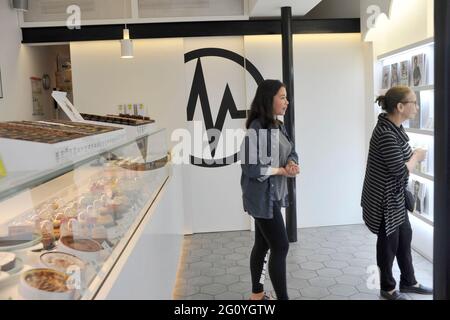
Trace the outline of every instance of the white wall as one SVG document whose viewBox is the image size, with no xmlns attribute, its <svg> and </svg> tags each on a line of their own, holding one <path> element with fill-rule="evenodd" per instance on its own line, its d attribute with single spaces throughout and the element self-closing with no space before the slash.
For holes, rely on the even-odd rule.
<svg viewBox="0 0 450 320">
<path fill-rule="evenodd" d="M 42 77 L 43 73 L 48 73 L 54 81 L 54 72 L 56 68 L 56 63 L 52 63 L 52 50 L 47 47 L 38 47 L 26 46 L 21 44 L 22 38 L 21 31 L 18 25 L 17 12 L 9 8 L 9 1 L 0 1 L 0 66 L 4 99 L 0 99 L 0 121 L 19 120 L 39 120 L 45 118 L 51 118 L 53 114 L 53 102 L 50 95 L 52 90 L 44 91 L 44 111 L 45 115 L 37 117 L 32 116 L 32 101 L 30 76 Z"/>
<path fill-rule="evenodd" d="M 361 43 L 359 34 L 343 35 L 294 35 L 294 43 L 296 143 L 296 148 L 300 158 L 301 173 L 297 180 L 297 219 L 299 227 L 306 227 L 361 223 L 360 199 L 365 160 L 365 137 L 366 115 L 364 110 L 366 90 L 364 56 L 367 46 Z M 265 78 L 282 79 L 281 36 L 249 36 L 244 38 L 247 58 L 257 65 Z M 248 84 L 248 104 L 257 87 Z M 331 59 L 329 52 L 334 52 Z"/>
<path fill-rule="evenodd" d="M 295 70 L 297 138 L 297 148 L 301 159 L 302 173 L 298 180 L 298 217 L 299 227 L 361 223 L 360 197 L 365 161 L 365 127 L 364 46 L 360 41 L 359 35 L 334 35 L 295 36 Z M 156 119 L 161 127 L 167 127 L 169 135 L 175 128 L 187 128 L 191 125 L 186 122 L 186 107 L 193 75 L 194 60 L 184 65 L 184 53 L 196 48 L 207 47 L 227 48 L 247 57 L 255 65 L 265 78 L 281 79 L 281 36 L 253 36 L 246 37 L 140 40 L 135 42 L 135 60 L 123 60 L 119 58 L 120 47 L 118 41 L 71 43 L 75 104 L 81 111 L 101 114 L 116 112 L 117 104 L 135 101 L 150 105 L 150 116 Z M 248 229 L 251 222 L 242 209 L 241 193 L 239 181 L 240 169 L 238 165 L 212 169 L 188 166 L 183 166 L 183 189 L 186 227 L 185 232 L 204 232 Z M 256 90 L 256 84 L 252 78 L 232 63 L 214 58 L 202 59 L 214 122 L 223 94 L 225 84 L 229 83 L 238 109 L 242 109 L 246 100 L 248 107 Z M 231 120 L 228 115 L 225 125 L 232 128 L 243 127 L 243 121 Z M 201 120 L 203 115 L 198 103 L 195 118 Z"/>
<path fill-rule="evenodd" d="M 120 41 L 114 41 L 73 42 L 70 46 L 74 95 L 74 104 L 80 112 L 100 114 L 118 114 L 118 104 L 131 103 L 142 103 L 148 108 L 150 117 L 157 120 L 160 126 L 168 129 L 169 134 L 176 128 L 184 127 L 185 123 L 184 75 L 183 39 L 176 38 L 172 39 L 142 40 L 133 40 L 135 59 L 120 59 Z"/>
<path fill-rule="evenodd" d="M 186 166 L 185 177 L 190 186 L 184 189 L 184 197 L 190 199 L 192 214 L 193 233 L 206 232 L 240 230 L 246 230 L 250 228 L 250 220 L 247 214 L 243 212 L 241 197 L 240 181 L 241 167 L 237 164 L 218 168 L 206 168 L 195 166 Z M 219 57 L 202 57 L 201 60 L 212 118 L 214 124 L 218 121 L 217 118 L 227 84 L 228 85 L 237 109 L 246 110 L 246 73 L 242 67 L 235 62 Z M 201 48 L 222 48 L 244 56 L 244 37 L 203 37 L 201 38 L 188 38 L 184 40 L 184 53 Z M 184 106 L 186 106 L 193 82 L 194 73 L 197 63 L 197 59 L 185 63 L 185 99 Z M 232 119 L 228 112 L 224 124 L 224 129 L 244 129 L 245 119 Z M 214 158 L 219 159 L 232 155 L 240 149 L 238 144 L 233 149 L 224 151 L 221 147 L 224 140 L 222 135 Z M 204 122 L 204 115 L 201 108 L 200 99 L 197 99 L 194 121 Z M 186 125 L 193 134 L 193 121 Z M 195 156 L 201 157 L 203 155 L 193 152 Z M 204 158 L 210 158 L 209 154 Z M 197 135 L 193 138 L 198 140 Z"/>
<path fill-rule="evenodd" d="M 296 122 L 296 138 L 297 148 L 300 155 L 302 172 L 297 185 L 298 220 L 301 227 L 348 224 L 361 223 L 360 199 L 365 165 L 365 118 L 364 103 L 365 99 L 363 46 L 359 34 L 334 35 L 294 35 L 294 50 Z"/>
<path fill-rule="evenodd" d="M 374 55 L 376 56 L 420 41 L 434 36 L 433 18 L 433 0 L 392 0 L 391 9 L 389 19 L 384 15 L 379 17 L 374 28 L 370 29 L 366 37 L 366 41 L 372 41 L 374 46 Z M 363 3 L 371 4 L 371 0 L 364 0 Z"/>
</svg>

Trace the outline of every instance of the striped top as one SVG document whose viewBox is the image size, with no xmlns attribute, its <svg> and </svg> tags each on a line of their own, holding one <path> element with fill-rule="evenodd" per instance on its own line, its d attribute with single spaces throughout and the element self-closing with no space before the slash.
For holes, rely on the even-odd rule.
<svg viewBox="0 0 450 320">
<path fill-rule="evenodd" d="M 391 234 L 400 225 L 404 222 L 406 213 L 404 189 L 407 185 L 409 177 L 409 171 L 406 165 L 412 155 L 412 151 L 408 142 L 409 139 L 402 125 L 398 127 L 387 118 L 387 114 L 384 113 L 379 115 L 377 124 L 374 130 L 371 138 L 366 171 L 361 200 L 361 205 L 363 209 L 363 220 L 371 232 L 378 234 L 383 220 L 385 221 L 385 231 L 387 235 Z"/>
</svg>

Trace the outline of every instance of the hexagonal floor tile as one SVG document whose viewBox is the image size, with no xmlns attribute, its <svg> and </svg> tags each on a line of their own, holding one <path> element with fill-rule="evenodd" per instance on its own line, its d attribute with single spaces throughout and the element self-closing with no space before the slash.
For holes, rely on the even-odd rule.
<svg viewBox="0 0 450 320">
<path fill-rule="evenodd" d="M 301 270 L 293 272 L 291 272 L 292 277 L 295 278 L 307 280 L 310 279 L 317 277 L 317 273 L 315 271 L 305 270 L 301 269 Z"/>
<path fill-rule="evenodd" d="M 312 287 L 329 287 L 336 284 L 336 282 L 334 279 L 334 278 L 321 277 L 317 277 L 317 278 L 310 279 L 308 280 Z"/>
<path fill-rule="evenodd" d="M 207 256 L 212 254 L 212 251 L 208 249 L 194 249 L 190 251 L 190 256 L 193 257 L 202 257 Z"/>
<path fill-rule="evenodd" d="M 234 283 L 239 282 L 240 280 L 239 276 L 230 274 L 224 274 L 226 275 L 217 276 L 213 278 L 213 282 L 225 285 L 230 285 Z"/>
<path fill-rule="evenodd" d="M 380 297 L 378 295 L 372 294 L 362 293 L 358 293 L 349 297 L 351 298 L 349 299 L 354 300 L 380 300 Z"/>
<path fill-rule="evenodd" d="M 227 274 L 231 274 L 238 275 L 238 276 L 243 275 L 249 272 L 249 267 L 235 266 L 237 267 L 231 267 L 227 268 Z"/>
<path fill-rule="evenodd" d="M 299 289 L 302 296 L 305 297 L 319 299 L 327 296 L 331 293 L 325 288 L 315 287 L 307 287 L 305 288 Z"/>
<path fill-rule="evenodd" d="M 320 247 L 322 248 L 316 249 L 314 250 L 316 254 L 324 255 L 328 255 L 334 253 L 336 253 L 338 248 L 337 249 L 331 248 L 324 248 Z"/>
<path fill-rule="evenodd" d="M 342 296 L 346 296 L 348 297 L 357 293 L 358 293 L 358 290 L 353 286 L 339 284 L 329 287 L 328 288 L 328 289 L 332 294 Z"/>
<path fill-rule="evenodd" d="M 220 261 L 224 259 L 224 256 L 222 255 L 216 254 L 212 254 L 204 257 L 202 257 L 202 261 L 207 262 L 215 262 Z"/>
<path fill-rule="evenodd" d="M 216 276 L 225 275 L 226 271 L 226 269 L 222 268 L 212 268 L 208 269 L 205 269 L 201 270 L 201 274 L 207 276 Z"/>
<path fill-rule="evenodd" d="M 362 276 L 367 274 L 368 275 L 366 271 L 366 268 L 360 267 L 349 266 L 341 269 L 345 275 L 346 274 L 351 275 L 355 275 Z"/>
<path fill-rule="evenodd" d="M 225 259 L 234 260 L 239 260 L 247 258 L 244 254 L 235 253 L 231 253 L 233 254 L 227 255 L 224 257 Z"/>
<path fill-rule="evenodd" d="M 243 244 L 239 242 L 229 242 L 224 245 L 225 248 L 233 249 L 241 247 L 243 247 Z"/>
<path fill-rule="evenodd" d="M 350 265 L 347 262 L 339 260 L 328 260 L 330 261 L 325 261 L 324 264 L 326 267 L 340 269 L 344 268 Z"/>
<path fill-rule="evenodd" d="M 180 296 L 181 297 L 185 297 L 190 296 L 196 294 L 200 292 L 200 288 L 196 286 L 188 285 L 190 286 L 185 286 L 179 289 L 174 290 L 174 295 Z"/>
<path fill-rule="evenodd" d="M 310 261 L 317 262 L 322 262 L 331 260 L 331 257 L 328 255 L 314 254 L 316 255 L 312 255 L 308 256 L 308 260 Z"/>
<path fill-rule="evenodd" d="M 218 283 L 215 283 L 207 285 L 201 287 L 200 290 L 201 293 L 204 293 L 212 295 L 217 295 L 223 293 L 227 291 L 227 286 Z"/>
<path fill-rule="evenodd" d="M 197 262 L 190 264 L 190 269 L 193 270 L 199 270 L 208 268 L 212 268 L 213 267 L 212 263 L 208 262 L 200 261 L 201 262 Z"/>
<path fill-rule="evenodd" d="M 224 292 L 224 293 L 214 296 L 215 300 L 241 300 L 243 299 L 243 295 L 235 292 Z"/>
<path fill-rule="evenodd" d="M 188 285 L 193 286 L 201 286 L 209 284 L 213 283 L 212 282 L 212 277 L 204 276 L 197 276 L 199 277 L 195 277 L 188 280 Z"/>
<path fill-rule="evenodd" d="M 342 296 L 332 295 L 330 295 L 320 299 L 321 300 L 349 300 L 348 297 Z"/>
<path fill-rule="evenodd" d="M 287 287 L 293 289 L 299 289 L 309 287 L 310 285 L 308 282 L 308 280 L 301 279 L 288 277 L 287 280 Z"/>
<path fill-rule="evenodd" d="M 245 293 L 252 289 L 252 284 L 249 282 L 237 282 L 239 283 L 235 283 L 229 286 L 228 287 L 229 291 L 234 292 L 241 293 Z"/>
<path fill-rule="evenodd" d="M 317 274 L 318 272 L 319 276 L 328 277 L 336 277 L 342 275 L 343 273 L 340 269 L 330 268 L 325 268 L 317 271 Z"/>
<path fill-rule="evenodd" d="M 186 300 L 214 300 L 214 297 L 210 295 L 206 294 L 199 293 L 191 296 L 186 297 Z"/>
<path fill-rule="evenodd" d="M 363 283 L 363 281 L 360 277 L 348 275 L 344 275 L 336 277 L 335 278 L 336 282 L 340 284 L 344 284 L 349 285 L 356 286 L 362 283 Z"/>
<path fill-rule="evenodd" d="M 301 263 L 300 266 L 303 269 L 307 270 L 311 270 L 313 271 L 325 268 L 325 267 L 322 263 L 318 262 L 314 262 L 310 261 L 310 262 Z"/>
<path fill-rule="evenodd" d="M 218 248 L 220 249 L 216 249 L 212 250 L 213 254 L 224 255 L 232 254 L 233 253 L 233 249 L 227 248 Z"/>
</svg>

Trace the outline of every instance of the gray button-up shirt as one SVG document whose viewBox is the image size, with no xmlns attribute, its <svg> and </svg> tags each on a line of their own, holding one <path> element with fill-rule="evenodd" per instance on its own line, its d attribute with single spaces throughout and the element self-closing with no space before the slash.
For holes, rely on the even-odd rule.
<svg viewBox="0 0 450 320">
<path fill-rule="evenodd" d="M 260 120 L 253 120 L 241 146 L 241 166 L 242 170 L 241 181 L 241 186 L 243 194 L 243 202 L 244 210 L 252 216 L 256 218 L 273 219 L 273 201 L 279 201 L 282 207 L 288 207 L 287 194 L 287 177 L 271 175 L 272 168 L 283 167 L 291 160 L 298 164 L 298 156 L 295 151 L 295 147 L 292 141 L 289 137 L 283 124 L 280 124 L 278 128 L 263 129 Z"/>
</svg>

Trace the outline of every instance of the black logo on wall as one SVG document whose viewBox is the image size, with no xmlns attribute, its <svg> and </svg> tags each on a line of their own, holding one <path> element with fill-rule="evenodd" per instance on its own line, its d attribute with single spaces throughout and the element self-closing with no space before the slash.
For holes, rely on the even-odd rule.
<svg viewBox="0 0 450 320">
<path fill-rule="evenodd" d="M 203 115 L 205 127 L 207 131 L 212 158 L 214 158 L 217 145 L 219 141 L 214 135 L 210 133 L 210 129 L 215 129 L 222 132 L 227 114 L 229 112 L 232 119 L 246 119 L 246 110 L 238 110 L 228 84 L 226 85 L 215 124 L 213 120 L 210 103 L 208 97 L 204 75 L 200 58 L 210 56 L 221 57 L 225 59 L 230 60 L 238 64 L 250 74 L 258 85 L 264 80 L 261 74 L 251 62 L 235 52 L 219 48 L 204 48 L 191 51 L 185 54 L 185 64 L 192 60 L 197 59 L 196 67 L 187 105 L 187 121 L 193 121 L 193 119 L 197 103 L 197 99 L 200 99 L 200 103 Z M 210 160 L 200 159 L 192 155 L 190 157 L 191 164 L 204 167 L 222 167 L 234 163 L 238 161 L 238 152 L 233 155 L 222 159 L 216 159 Z"/>
</svg>

